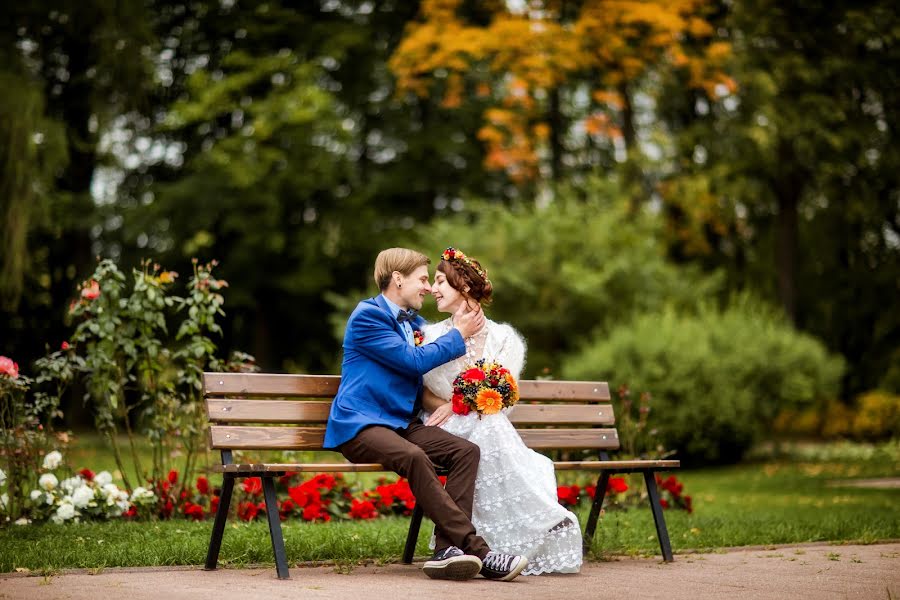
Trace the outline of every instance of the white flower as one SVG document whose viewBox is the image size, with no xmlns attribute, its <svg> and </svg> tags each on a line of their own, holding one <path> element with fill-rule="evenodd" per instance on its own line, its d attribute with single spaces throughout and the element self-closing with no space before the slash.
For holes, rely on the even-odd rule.
<svg viewBox="0 0 900 600">
<path fill-rule="evenodd" d="M 58 524 L 73 518 L 76 514 L 75 508 L 72 504 L 64 503 L 59 506 L 56 512 L 51 518 L 53 522 Z"/>
<path fill-rule="evenodd" d="M 44 473 L 39 479 L 39 486 L 45 490 L 50 491 L 56 488 L 59 482 L 57 478 L 54 474 L 50 473 Z"/>
<path fill-rule="evenodd" d="M 132 493 L 130 499 L 132 503 L 140 505 L 149 505 L 156 501 L 156 496 L 154 492 L 143 487 L 137 487 Z"/>
<path fill-rule="evenodd" d="M 64 491 L 70 494 L 76 490 L 86 485 L 86 481 L 80 476 L 74 476 L 63 480 L 60 484 L 60 488 Z"/>
<path fill-rule="evenodd" d="M 7 478 L 6 474 L 1 468 L 0 471 L 0 485 L 3 485 L 5 482 Z"/>
<path fill-rule="evenodd" d="M 75 490 L 72 495 L 72 504 L 78 508 L 83 508 L 87 506 L 90 501 L 94 499 L 94 492 L 89 486 L 82 486 Z"/>
<path fill-rule="evenodd" d="M 102 487 L 112 482 L 112 475 L 107 471 L 102 471 L 94 476 L 94 481 L 97 486 Z"/>
<path fill-rule="evenodd" d="M 31 491 L 30 495 L 30 499 L 34 502 L 43 497 L 44 493 L 43 491 L 36 489 Z"/>
<path fill-rule="evenodd" d="M 59 467 L 62 461 L 62 454 L 58 451 L 54 450 L 46 455 L 43 462 L 43 469 L 50 470 L 57 469 L 55 468 Z"/>
<path fill-rule="evenodd" d="M 0 496 L 0 509 L 5 509 L 8 503 L 8 494 L 4 493 Z"/>
<path fill-rule="evenodd" d="M 31 524 L 29 523 L 33 522 L 29 519 L 25 517 L 21 517 L 14 522 L 15 525 L 19 525 L 19 526 Z"/>
</svg>

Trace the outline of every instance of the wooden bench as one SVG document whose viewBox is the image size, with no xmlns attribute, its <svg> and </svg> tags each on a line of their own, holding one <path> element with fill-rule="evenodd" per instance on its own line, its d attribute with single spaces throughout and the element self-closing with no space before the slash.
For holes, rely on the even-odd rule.
<svg viewBox="0 0 900 600">
<path fill-rule="evenodd" d="M 292 472 L 375 472 L 385 470 L 378 464 L 325 463 L 251 464 L 235 463 L 233 450 L 321 451 L 330 405 L 340 383 L 340 376 L 204 373 L 203 391 L 210 423 L 210 448 L 221 451 L 222 464 L 213 469 L 223 474 L 222 494 L 215 519 L 205 567 L 208 571 L 216 568 L 234 484 L 237 478 L 256 476 L 261 478 L 278 579 L 287 579 L 289 575 L 275 492 L 275 478 Z M 584 533 L 584 552 L 590 548 L 610 475 L 616 473 L 643 472 L 663 559 L 669 563 L 673 558 L 654 473 L 680 467 L 678 460 L 610 460 L 606 452 L 620 448 L 608 386 L 603 382 L 532 381 L 523 379 L 519 384 L 521 400 L 510 416 L 526 444 L 536 450 L 564 449 L 597 451 L 597 460 L 560 461 L 554 462 L 556 470 L 585 470 L 599 472 L 595 496 Z M 403 563 L 412 563 L 423 514 L 421 507 L 415 506 L 403 555 Z"/>
</svg>

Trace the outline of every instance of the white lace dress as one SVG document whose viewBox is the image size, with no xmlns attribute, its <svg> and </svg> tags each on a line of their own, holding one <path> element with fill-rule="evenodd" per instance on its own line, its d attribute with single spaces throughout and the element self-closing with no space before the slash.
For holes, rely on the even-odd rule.
<svg viewBox="0 0 900 600">
<path fill-rule="evenodd" d="M 577 517 L 558 503 L 555 472 L 550 459 L 528 448 L 519 436 L 507 415 L 515 406 L 497 414 L 480 416 L 474 412 L 464 416 L 453 413 L 441 428 L 480 446 L 481 455 L 474 493 L 473 520 L 476 530 L 493 550 L 526 556 L 529 560 L 525 575 L 579 572 L 582 562 L 582 536 Z M 518 379 L 524 364 L 525 346 L 523 339 L 511 326 L 487 320 L 487 325 L 482 331 L 467 342 L 467 355 L 445 364 L 427 373 L 424 378 L 425 385 L 440 398 L 449 400 L 452 394 L 452 382 L 459 373 L 478 359 L 485 358 L 501 363 Z M 450 330 L 451 322 L 447 320 L 424 327 L 425 344 L 431 342 Z"/>
</svg>

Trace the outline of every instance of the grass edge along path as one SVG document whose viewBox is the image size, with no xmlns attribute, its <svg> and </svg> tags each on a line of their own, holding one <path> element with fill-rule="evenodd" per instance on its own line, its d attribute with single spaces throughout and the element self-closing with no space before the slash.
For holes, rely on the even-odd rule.
<svg viewBox="0 0 900 600">
<path fill-rule="evenodd" d="M 813 464 L 772 462 L 683 472 L 680 477 L 694 497 L 696 510 L 692 514 L 668 509 L 665 514 L 674 551 L 680 555 L 690 551 L 717 551 L 722 548 L 807 543 L 874 543 L 878 541 L 900 539 L 900 489 L 875 489 L 829 486 L 830 481 L 897 474 L 894 465 Z M 15 526 L 0 529 L 0 573 L 22 568 L 34 571 L 74 568 L 102 569 L 106 567 L 200 565 L 204 562 L 212 521 L 198 522 L 175 520 L 143 523 L 121 522 Z M 315 524 L 293 521 L 283 523 L 289 564 L 323 561 L 350 565 L 361 561 L 398 562 L 409 522 L 407 518 L 391 517 L 368 521 L 346 521 Z M 654 555 L 660 552 L 649 508 L 641 507 L 625 511 L 607 510 L 601 519 L 589 559 L 599 560 L 618 555 Z M 265 522 L 241 523 L 230 518 L 220 557 L 221 566 L 273 565 L 272 551 Z M 427 555 L 431 526 L 424 526 L 421 533 L 416 554 Z M 583 526 L 588 510 L 582 506 L 578 514 Z"/>
</svg>

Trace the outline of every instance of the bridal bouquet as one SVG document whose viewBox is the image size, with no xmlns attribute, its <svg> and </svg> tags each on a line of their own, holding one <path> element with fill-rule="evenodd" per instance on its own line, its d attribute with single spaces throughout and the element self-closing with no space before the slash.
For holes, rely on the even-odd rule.
<svg viewBox="0 0 900 600">
<path fill-rule="evenodd" d="M 451 398 L 452 409 L 456 414 L 465 415 L 474 410 L 481 415 L 497 414 L 501 409 L 514 405 L 519 399 L 518 386 L 511 372 L 498 363 L 481 359 L 455 377 L 453 385 L 453 394 Z"/>
</svg>

